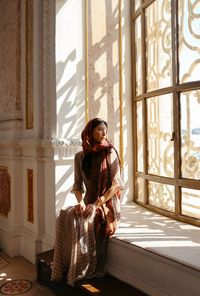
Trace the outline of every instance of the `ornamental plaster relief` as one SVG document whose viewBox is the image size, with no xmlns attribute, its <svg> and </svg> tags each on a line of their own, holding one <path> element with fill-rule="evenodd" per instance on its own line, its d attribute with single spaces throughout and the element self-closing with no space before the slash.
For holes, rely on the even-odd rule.
<svg viewBox="0 0 200 296">
<path fill-rule="evenodd" d="M 33 0 L 27 0 L 26 3 L 26 129 L 30 129 L 34 127 L 34 122 L 33 101 Z"/>
<path fill-rule="evenodd" d="M 44 115 L 43 138 L 46 139 L 50 139 L 55 132 L 55 118 L 56 108 L 55 104 L 56 98 L 55 71 L 55 64 L 51 61 L 55 61 L 55 30 L 54 26 L 55 26 L 54 22 L 55 18 L 55 0 L 43 0 L 43 103 Z"/>
<path fill-rule="evenodd" d="M 6 167 L 0 166 L 0 214 L 1 214 L 7 217 L 11 207 L 10 192 L 10 176 L 8 173 L 8 168 Z"/>
<path fill-rule="evenodd" d="M 0 36 L 1 44 L 0 67 L 0 78 L 1 76 L 0 85 L 0 121 L 1 118 L 5 119 L 5 114 L 11 114 L 16 118 L 16 111 L 20 111 L 20 0 L 14 0 L 10 1 L 4 0 L 0 0 Z"/>
</svg>

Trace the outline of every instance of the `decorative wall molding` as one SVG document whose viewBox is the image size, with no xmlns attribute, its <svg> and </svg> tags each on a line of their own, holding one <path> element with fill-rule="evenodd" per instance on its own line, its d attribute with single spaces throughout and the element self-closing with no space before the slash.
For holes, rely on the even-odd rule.
<svg viewBox="0 0 200 296">
<path fill-rule="evenodd" d="M 23 121 L 22 112 L 20 111 L 15 111 L 17 112 L 0 113 L 0 131 L 18 130 L 21 130 L 22 128 Z"/>
<path fill-rule="evenodd" d="M 54 152 L 54 148 L 51 141 L 47 140 L 33 139 L 23 139 L 21 140 L 1 140 L 0 145 L 0 151 L 1 159 L 11 159 L 16 160 L 16 159 L 20 160 L 27 158 L 35 160 L 43 159 L 44 161 L 46 160 L 51 161 L 53 160 Z"/>
<path fill-rule="evenodd" d="M 20 86 L 21 78 L 20 74 L 21 60 L 21 32 L 20 28 L 21 24 L 20 22 L 21 8 L 21 1 L 17 0 L 9 1 L 4 0 L 0 2 L 0 18 L 1 22 L 0 29 L 1 47 L 0 70 L 0 77 L 2 78 L 0 81 L 0 115 L 7 113 L 15 115 L 15 112 L 21 110 L 21 101 Z"/>
<path fill-rule="evenodd" d="M 34 264 L 35 264 L 35 254 L 39 252 L 41 252 L 41 250 L 47 250 L 53 248 L 53 246 L 55 242 L 54 238 L 53 238 L 46 234 L 38 234 L 24 227 L 12 227 L 3 223 L 2 224 L 0 220 L 0 230 L 1 246 L 3 249 L 10 257 L 17 256 L 21 255 Z M 26 247 L 29 246 L 28 248 Z"/>
<path fill-rule="evenodd" d="M 82 145 L 81 147 L 82 142 L 78 139 L 69 139 L 53 138 L 52 141 L 52 145 L 54 149 L 54 156 L 56 159 L 61 158 L 65 158 L 74 157 L 74 156 L 78 151 L 82 150 Z"/>
<path fill-rule="evenodd" d="M 28 210 L 27 208 L 28 212 L 27 219 L 30 223 L 34 223 L 34 204 L 33 197 L 34 199 L 33 188 L 33 169 L 29 169 L 28 167 L 27 172 L 27 194 Z"/>
<path fill-rule="evenodd" d="M 11 112 L 3 113 L 5 112 L 0 112 L 0 123 L 6 121 L 18 120 L 22 120 L 22 112 L 20 111 L 13 111 L 15 112 Z"/>
<path fill-rule="evenodd" d="M 88 0 L 85 0 L 85 114 L 86 122 L 88 122 L 89 118 L 89 84 L 88 77 L 89 79 L 88 64 Z"/>
<path fill-rule="evenodd" d="M 15 158 L 20 159 L 27 158 L 36 160 L 46 160 L 53 161 L 54 158 L 58 159 L 75 157 L 74 156 L 78 151 L 82 150 L 81 141 L 78 139 L 69 139 L 53 138 L 50 140 L 28 139 L 16 140 L 4 140 L 0 142 L 0 151 L 1 159 L 10 158 L 12 157 L 14 161 Z"/>
<path fill-rule="evenodd" d="M 43 0 L 43 110 L 44 117 L 43 128 L 43 138 L 51 138 L 53 131 L 55 127 L 55 120 L 53 114 L 56 114 L 56 90 L 55 67 L 55 10 L 55 0 Z"/>
<path fill-rule="evenodd" d="M 19 0 L 17 0 L 17 11 L 16 16 L 17 14 L 17 21 L 16 19 L 17 25 L 17 37 L 16 55 L 16 80 L 17 84 L 16 93 L 16 111 L 21 111 L 21 1 Z"/>
<path fill-rule="evenodd" d="M 33 127 L 33 116 L 34 118 L 33 109 L 33 0 L 26 0 L 26 52 L 26 66 L 25 64 L 26 72 L 26 129 L 32 129 Z"/>
<path fill-rule="evenodd" d="M 0 214 L 1 214 L 6 217 L 7 217 L 9 212 L 11 208 L 10 188 L 10 176 L 8 173 L 8 168 L 3 166 L 0 166 Z"/>
</svg>

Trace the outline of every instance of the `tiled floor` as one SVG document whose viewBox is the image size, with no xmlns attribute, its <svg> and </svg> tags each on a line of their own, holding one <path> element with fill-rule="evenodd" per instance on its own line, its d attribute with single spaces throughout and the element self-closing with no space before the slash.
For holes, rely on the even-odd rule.
<svg viewBox="0 0 200 296">
<path fill-rule="evenodd" d="M 59 284 L 59 287 L 54 286 L 55 294 L 53 290 L 45 286 L 41 285 L 37 282 L 36 266 L 32 264 L 23 257 L 15 257 L 11 258 L 7 256 L 4 252 L 0 251 L 0 295 L 4 295 L 2 290 L 9 281 L 13 281 L 20 280 L 25 280 L 32 283 L 32 287 L 28 291 L 24 293 L 18 293 L 18 295 L 37 296 L 52 296 L 50 295 L 65 296 L 67 295 L 72 296 L 91 295 L 91 291 L 98 291 L 97 295 L 112 295 L 114 290 L 114 295 L 125 295 L 123 294 L 134 296 L 144 296 L 146 295 L 136 289 L 128 287 L 127 285 L 108 275 L 101 279 L 87 280 L 80 281 L 75 288 L 66 287 L 65 283 L 64 285 Z M 7 295 L 17 295 L 12 293 Z"/>
<path fill-rule="evenodd" d="M 36 267 L 28 261 L 22 257 L 16 257 L 12 258 L 8 257 L 5 253 L 1 252 L 0 253 L 0 287 L 7 282 L 11 280 L 24 279 L 29 281 L 32 282 L 32 288 L 27 292 L 22 294 L 22 295 L 33 296 L 47 296 L 56 295 L 47 287 L 43 286 L 38 283 L 37 284 L 36 275 Z M 0 295 L 2 295 L 1 293 L 0 291 Z"/>
</svg>

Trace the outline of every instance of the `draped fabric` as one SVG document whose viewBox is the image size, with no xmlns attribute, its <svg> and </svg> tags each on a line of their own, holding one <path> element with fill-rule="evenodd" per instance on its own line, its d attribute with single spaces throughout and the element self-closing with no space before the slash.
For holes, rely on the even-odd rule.
<svg viewBox="0 0 200 296">
<path fill-rule="evenodd" d="M 51 281 L 60 281 L 63 277 L 64 273 L 67 273 L 67 284 L 71 285 L 73 286 L 75 281 L 89 276 L 93 274 L 95 270 L 96 266 L 96 244 L 94 232 L 94 215 L 89 219 L 83 219 L 82 217 L 78 217 L 74 216 L 73 207 L 69 207 L 68 209 L 60 211 L 60 215 L 57 219 L 56 232 L 56 239 L 54 251 L 54 255 L 52 268 Z"/>
<path fill-rule="evenodd" d="M 102 274 L 106 257 L 106 248 L 107 240 L 103 238 L 102 232 L 102 228 L 94 225 L 98 215 L 93 214 L 89 219 L 85 219 L 82 217 L 78 217 L 74 215 L 74 207 L 70 207 L 60 212 L 56 222 L 56 239 L 55 243 L 51 277 L 51 281 L 61 281 L 65 276 L 68 285 L 74 286 L 74 282 L 83 278 L 88 278 L 94 276 L 98 276 Z M 118 198 L 115 196 L 111 199 L 117 221 L 119 221 L 119 205 Z"/>
</svg>

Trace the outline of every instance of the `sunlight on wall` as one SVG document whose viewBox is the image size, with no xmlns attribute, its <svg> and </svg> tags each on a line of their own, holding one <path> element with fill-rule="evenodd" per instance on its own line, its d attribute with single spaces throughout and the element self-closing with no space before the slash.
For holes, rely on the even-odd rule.
<svg viewBox="0 0 200 296">
<path fill-rule="evenodd" d="M 71 189 L 73 184 L 73 160 L 67 159 L 69 160 L 65 160 L 65 162 L 61 161 L 57 161 L 56 164 L 56 212 L 56 216 L 58 216 L 60 210 L 72 205 L 76 204 L 76 200 L 75 195 L 71 193 Z"/>
<path fill-rule="evenodd" d="M 76 139 L 80 137 L 80 133 L 85 123 L 84 109 L 85 99 L 85 72 L 84 49 L 84 31 L 83 27 L 84 17 L 83 0 L 70 1 L 60 0 L 56 2 L 56 69 L 57 103 L 57 137 L 70 139 L 72 138 Z"/>
<path fill-rule="evenodd" d="M 56 217 L 60 210 L 75 203 L 75 199 L 74 195 L 70 193 L 71 188 L 73 184 L 73 157 L 79 148 L 77 144 L 79 142 L 81 132 L 85 124 L 85 55 L 84 51 L 85 45 L 85 34 L 83 26 L 85 19 L 84 4 L 84 0 L 69 1 L 63 0 L 57 0 L 56 3 L 56 90 L 57 96 L 56 100 L 57 114 L 57 129 L 56 140 L 54 138 L 56 171 L 55 170 L 56 190 Z"/>
<path fill-rule="evenodd" d="M 89 61 L 89 74 L 89 116 L 92 117 L 97 116 L 101 117 L 108 122 L 108 133 L 110 141 L 115 144 L 116 147 L 119 151 L 119 74 L 119 11 L 118 0 L 112 1 L 90 1 L 88 16 L 88 21 L 90 25 L 88 30 L 89 32 L 88 37 Z"/>
<path fill-rule="evenodd" d="M 133 195 L 132 172 L 132 123 L 131 90 L 130 35 L 130 3 L 126 1 L 88 1 L 87 15 L 85 11 L 85 2 L 82 0 L 72 1 L 68 0 L 56 0 L 56 63 L 57 85 L 57 137 L 52 141 L 55 149 L 56 173 L 56 209 L 57 215 L 61 208 L 67 206 L 72 201 L 69 188 L 73 185 L 73 161 L 75 150 L 81 149 L 81 145 L 77 141 L 85 124 L 85 110 L 86 96 L 88 96 L 89 119 L 96 117 L 101 117 L 108 122 L 108 132 L 109 140 L 114 144 L 123 160 L 122 176 L 125 186 L 121 199 L 122 204 L 132 200 Z M 88 85 L 85 84 L 85 74 L 88 79 Z M 85 27 L 87 18 L 88 29 Z M 85 50 L 88 51 L 87 60 Z M 120 24 L 122 29 L 120 34 Z M 72 147 L 74 142 L 77 144 Z"/>
</svg>

